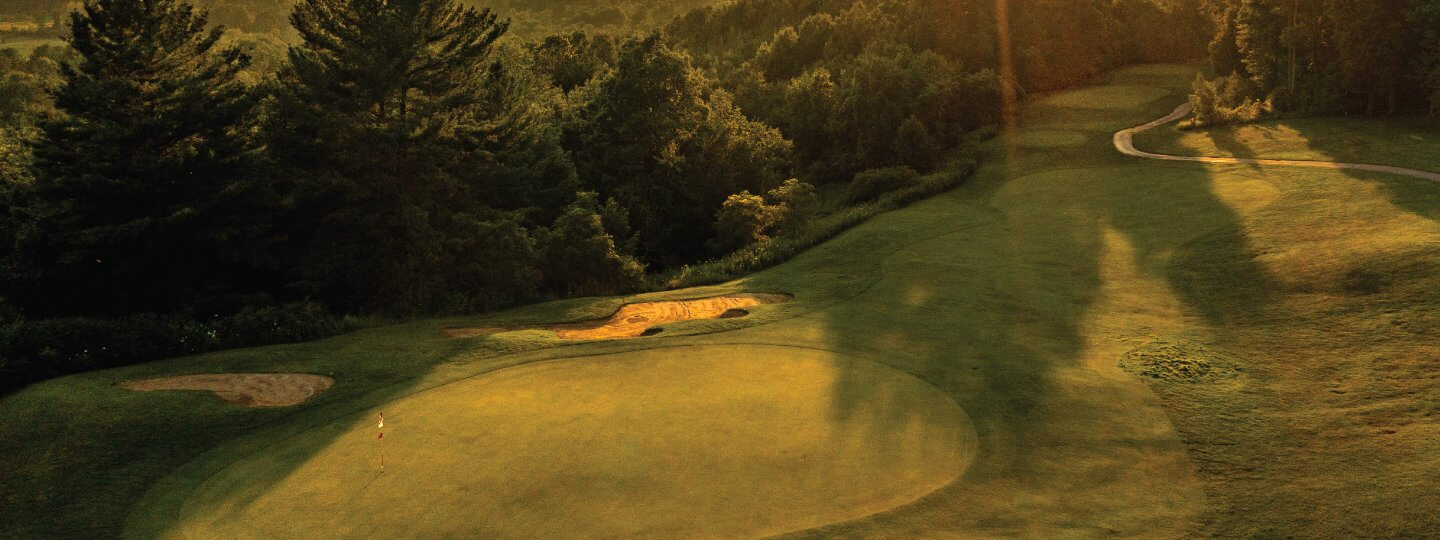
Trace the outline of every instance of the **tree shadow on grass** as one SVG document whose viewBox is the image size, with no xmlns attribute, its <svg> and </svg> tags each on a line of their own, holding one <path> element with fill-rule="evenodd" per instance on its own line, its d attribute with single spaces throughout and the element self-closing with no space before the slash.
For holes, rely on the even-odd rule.
<svg viewBox="0 0 1440 540">
<path fill-rule="evenodd" d="M 1243 159 L 1256 159 L 1261 157 L 1250 146 L 1239 140 L 1236 134 L 1238 129 L 1233 126 L 1225 126 L 1205 131 L 1206 135 L 1217 148 L 1222 151 L 1225 156 Z M 1262 168 L 1256 164 L 1246 164 L 1252 170 L 1258 171 Z"/>
<path fill-rule="evenodd" d="M 1133 306 L 1112 266 L 1134 267 L 1143 279 L 1163 283 L 1187 310 L 1216 325 L 1264 315 L 1274 302 L 1275 282 L 1251 250 L 1240 215 L 1213 190 L 1212 172 L 1200 165 L 1165 166 L 1115 160 L 1123 166 L 1068 169 L 1062 160 L 993 182 L 983 179 L 957 193 L 956 199 L 998 210 L 1002 217 L 989 224 L 901 246 L 887 253 L 883 276 L 869 292 L 825 313 L 825 347 L 869 358 L 913 374 L 947 393 L 968 412 L 980 437 L 980 457 L 962 479 L 908 506 L 860 520 L 796 534 L 802 536 L 932 533 L 945 530 L 971 535 L 1154 534 L 1162 530 L 1182 532 L 1196 509 L 1197 488 L 1188 474 L 1188 458 L 1174 431 L 1155 431 L 1155 423 L 1168 424 L 1164 413 L 1137 381 L 1111 371 L 1121 361 L 1114 344 L 1124 338 L 1144 338 L 1147 328 L 1103 327 L 1093 319 L 1112 314 L 1122 325 Z M 845 419 L 857 402 L 894 407 L 889 422 L 903 426 L 905 399 L 871 394 L 841 379 L 847 400 L 834 403 L 835 415 Z M 938 206 L 905 211 L 904 218 L 932 224 L 916 228 L 940 229 L 964 212 L 965 205 Z M 1051 108 L 1046 120 L 1074 123 Z M 1107 146 L 1092 142 L 1094 152 L 1114 152 Z M 996 164 L 981 174 L 1005 175 Z"/>
<path fill-rule="evenodd" d="M 1436 144 L 1440 144 L 1440 128 L 1431 119 L 1398 118 L 1394 119 L 1374 119 L 1375 124 L 1364 124 L 1365 130 L 1375 138 L 1357 146 L 1352 137 L 1332 129 L 1326 129 L 1319 119 L 1291 124 L 1308 148 L 1338 161 L 1349 160 L 1366 163 L 1404 167 L 1430 172 L 1440 173 L 1440 157 L 1436 156 Z M 1345 171 L 1346 175 L 1361 181 L 1378 184 L 1396 206 L 1432 221 L 1440 221 L 1440 184 L 1432 180 L 1391 174 Z M 1376 155 L 1357 155 L 1357 148 L 1376 149 Z"/>
</svg>

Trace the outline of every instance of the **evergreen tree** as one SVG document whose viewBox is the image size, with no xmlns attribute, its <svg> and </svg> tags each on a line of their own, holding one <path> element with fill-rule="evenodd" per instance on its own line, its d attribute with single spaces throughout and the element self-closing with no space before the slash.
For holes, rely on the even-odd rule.
<svg viewBox="0 0 1440 540">
<path fill-rule="evenodd" d="M 276 113 L 269 127 L 272 153 L 298 177 L 296 239 L 292 247 L 303 290 L 347 309 L 409 313 L 493 308 L 526 298 L 536 285 L 535 271 L 517 261 L 532 261 L 533 243 L 518 217 L 486 203 L 482 194 L 506 192 L 496 187 L 495 169 L 476 157 L 498 153 L 493 144 L 510 126 L 536 141 L 558 144 L 556 137 L 524 128 L 524 119 L 506 118 L 522 95 L 496 86 L 512 81 L 492 57 L 492 46 L 508 27 L 489 11 L 463 7 L 451 0 L 304 0 L 290 17 L 304 44 L 290 49 L 290 67 L 280 74 Z M 476 273 L 498 257 L 512 268 L 479 280 Z"/>
<path fill-rule="evenodd" d="M 32 315 L 101 314 L 180 309 L 193 301 L 223 302 L 256 286 L 258 251 L 264 235 L 263 186 L 246 178 L 255 156 L 248 132 L 255 101 L 252 93 L 235 78 L 250 62 L 238 49 L 217 49 L 222 28 L 207 28 L 207 14 L 180 0 L 91 0 L 71 16 L 71 43 L 81 59 L 78 65 L 64 65 L 64 84 L 53 94 L 60 113 L 44 123 L 36 154 L 39 175 L 21 204 L 22 222 L 10 264 L 14 274 L 7 296 Z"/>
</svg>

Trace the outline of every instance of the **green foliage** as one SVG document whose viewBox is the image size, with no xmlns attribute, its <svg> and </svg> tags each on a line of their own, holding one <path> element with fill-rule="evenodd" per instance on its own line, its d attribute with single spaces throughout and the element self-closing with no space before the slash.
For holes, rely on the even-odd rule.
<svg viewBox="0 0 1440 540">
<path fill-rule="evenodd" d="M 743 191 L 741 193 L 729 196 L 716 213 L 713 227 L 716 235 L 711 244 L 713 250 L 722 253 L 727 253 L 749 245 L 768 241 L 767 231 L 783 219 L 787 210 L 784 205 L 768 205 L 763 197 Z"/>
<path fill-rule="evenodd" d="M 531 211 L 540 224 L 553 217 L 570 202 L 579 184 L 574 165 L 562 146 L 562 93 L 548 82 L 545 75 L 537 71 L 530 52 L 520 45 L 500 44 L 491 54 L 493 62 L 474 91 L 475 101 L 456 124 L 455 141 L 464 158 L 457 179 L 466 183 L 475 199 L 487 206 L 508 211 Z"/>
<path fill-rule="evenodd" d="M 1249 80 L 1256 89 L 1256 100 L 1272 102 L 1279 112 L 1303 114 L 1350 111 L 1393 114 L 1403 108 L 1424 105 L 1436 110 L 1434 67 L 1440 64 L 1440 46 L 1436 46 L 1436 23 L 1440 23 L 1440 9 L 1433 0 L 1378 0 L 1373 2 L 1327 1 L 1295 2 L 1280 0 L 1217 0 L 1211 3 L 1216 32 L 1209 48 L 1210 61 L 1220 75 L 1234 73 Z"/>
<path fill-rule="evenodd" d="M 220 348 L 229 348 L 308 341 L 337 334 L 346 329 L 346 324 L 318 302 L 306 301 L 286 305 L 248 306 L 233 315 L 217 319 L 207 324 L 213 329 Z"/>
<path fill-rule="evenodd" d="M 340 319 L 315 302 L 302 302 L 279 306 L 248 307 L 231 316 L 199 321 L 187 317 L 138 314 L 115 318 L 60 318 L 16 321 L 0 327 L 0 382 L 0 391 L 9 391 L 34 381 L 56 376 L 220 349 L 305 341 L 337 334 L 347 329 Z"/>
<path fill-rule="evenodd" d="M 907 166 L 919 171 L 927 172 L 933 169 L 938 158 L 938 149 L 930 135 L 927 127 L 917 116 L 911 115 L 901 124 L 897 130 L 893 144 L 893 150 L 896 162 L 903 166 Z"/>
<path fill-rule="evenodd" d="M 801 74 L 806 68 L 823 60 L 827 52 L 826 48 L 835 32 L 836 23 L 834 18 L 827 14 L 818 14 L 806 18 L 796 27 L 787 26 L 777 31 L 771 41 L 761 46 L 756 52 L 755 61 L 762 68 L 767 79 L 774 81 L 788 80 Z"/>
<path fill-rule="evenodd" d="M 1216 73 L 1223 74 L 1240 73 L 1244 68 L 1242 61 L 1237 38 L 1237 26 L 1233 12 L 1229 10 L 1224 10 L 1218 15 L 1216 23 L 1217 31 L 1207 48 L 1211 69 Z"/>
<path fill-rule="evenodd" d="M 605 34 L 590 36 L 580 31 L 569 35 L 560 35 L 550 36 L 532 46 L 536 69 L 549 77 L 551 83 L 566 93 L 588 82 L 598 74 L 614 65 L 617 60 L 617 47 L 613 37 Z"/>
<path fill-rule="evenodd" d="M 540 255 L 545 264 L 545 288 L 552 293 L 569 297 L 613 295 L 638 290 L 643 284 L 644 266 L 625 252 L 623 243 L 618 245 L 611 231 L 624 231 L 629 229 L 623 210 L 612 200 L 602 207 L 594 192 L 581 192 L 577 198 L 555 221 L 552 227 L 540 233 Z"/>
<path fill-rule="evenodd" d="M 63 69 L 65 83 L 55 92 L 55 105 L 63 114 L 50 116 L 43 124 L 44 134 L 36 149 L 38 177 L 22 198 L 19 211 L 23 216 L 5 295 L 32 316 L 51 314 L 118 314 L 136 311 L 166 311 L 247 293 L 249 282 L 264 273 L 255 257 L 265 227 L 266 189 L 251 179 L 255 148 L 247 135 L 256 98 L 235 79 L 249 61 L 238 49 L 216 50 L 220 29 L 207 29 L 205 16 L 186 3 L 173 0 L 146 2 L 92 0 L 72 16 L 72 45 L 81 57 L 80 64 Z"/>
<path fill-rule="evenodd" d="M 972 175 L 978 165 L 974 160 L 958 157 L 950 160 L 938 172 L 920 178 L 911 187 L 882 196 L 872 202 L 844 208 L 806 223 L 797 229 L 763 243 L 752 244 L 719 259 L 692 266 L 685 266 L 658 280 L 663 288 L 672 289 L 695 287 L 722 283 L 775 265 L 794 257 L 804 250 L 836 237 L 843 232 L 881 213 L 901 208 L 918 201 L 955 188 Z"/>
<path fill-rule="evenodd" d="M 624 35 L 632 32 L 654 29 L 691 10 L 715 3 L 716 0 L 670 0 L 659 2 L 648 0 L 493 0 L 485 2 L 471 2 L 487 6 L 510 18 L 513 30 L 517 36 L 528 39 L 538 39 L 546 35 L 582 31 L 592 34 L 605 33 L 615 35 Z"/>
<path fill-rule="evenodd" d="M 754 255 L 756 247 L 816 237 L 811 222 L 841 223 L 869 212 L 844 207 L 840 201 L 848 181 L 857 203 L 925 191 L 918 173 L 936 169 L 942 156 L 973 153 L 974 133 L 998 121 L 1001 80 L 994 69 L 994 5 L 980 0 L 841 2 L 746 0 L 703 8 L 670 24 L 673 42 L 659 32 L 622 41 L 599 31 L 653 24 L 680 4 L 642 9 L 627 3 L 499 3 L 525 36 L 555 34 L 535 43 L 498 39 L 512 27 L 492 13 L 444 0 L 305 0 L 290 15 L 298 45 L 286 47 L 269 0 L 209 0 L 217 18 L 248 28 L 211 41 L 212 49 L 241 45 L 256 59 L 220 74 L 235 88 L 262 82 L 267 94 L 258 112 L 233 121 L 223 132 L 242 152 L 241 174 L 210 175 L 235 197 L 215 204 L 191 191 L 171 194 L 187 206 L 166 218 L 191 215 L 223 232 L 179 249 L 229 263 L 194 285 L 182 282 L 171 301 L 122 297 L 104 312 L 228 313 L 307 296 L 345 312 L 413 314 L 484 311 L 553 295 L 606 294 L 636 289 L 644 267 L 667 270 L 734 249 Z M 1019 4 L 1013 18 L 1021 50 L 1021 83 L 1036 88 L 1074 83 L 1090 73 L 1082 62 L 1124 62 L 1120 49 L 1139 47 L 1121 23 L 1156 25 L 1193 7 L 1189 2 L 1121 1 L 1063 20 L 1074 2 Z M 158 263 L 155 282 L 193 271 Z M 51 276 L 43 260 L 18 276 Z M 811 184 L 832 184 L 823 209 Z M 117 177 L 115 183 L 140 191 L 145 183 Z M 1077 33 L 1085 24 L 1104 30 L 1093 36 Z M 792 248 L 763 248 L 768 259 Z M 244 224 L 228 216 L 248 207 Z M 1048 44 L 1061 35 L 1071 50 Z"/>
<path fill-rule="evenodd" d="M 558 158 L 557 134 L 529 112 L 538 78 L 510 63 L 492 61 L 492 45 L 507 29 L 491 12 L 460 7 L 450 0 L 308 0 L 297 6 L 291 20 L 304 41 L 290 50 L 290 66 L 280 74 L 276 108 L 268 129 L 274 157 L 296 176 L 297 226 L 291 252 L 300 272 L 299 289 L 344 310 L 410 313 L 491 309 L 532 298 L 538 273 L 534 268 L 534 242 L 518 216 L 504 208 L 524 207 L 539 178 L 569 175 L 568 163 Z"/>
<path fill-rule="evenodd" d="M 863 171 L 855 175 L 846 192 L 846 200 L 852 203 L 857 203 L 870 201 L 887 194 L 911 187 L 918 181 L 920 175 L 911 167 L 897 166 Z"/>
<path fill-rule="evenodd" d="M 198 353 L 213 347 L 219 340 L 203 326 L 188 320 L 147 315 L 136 315 L 119 319 L 61 318 L 11 323 L 0 330 L 0 359 L 4 360 L 5 382 L 14 381 L 17 386 L 35 380 L 71 373 L 121 365 L 137 361 Z"/>
<path fill-rule="evenodd" d="M 782 217 L 777 225 L 777 230 L 792 231 L 802 226 L 812 219 L 818 208 L 818 198 L 815 186 L 793 178 L 785 181 L 781 186 L 766 193 L 765 198 L 773 204 L 783 206 L 784 210 Z"/>
<path fill-rule="evenodd" d="M 779 184 L 792 147 L 775 129 L 746 118 L 726 92 L 713 88 L 713 83 L 691 65 L 689 57 L 670 46 L 660 33 L 644 37 L 628 40 L 621 48 L 617 67 L 577 99 L 575 120 L 569 127 L 566 146 L 574 156 L 581 178 L 603 196 L 614 198 L 625 207 L 640 235 L 638 252 L 644 260 L 666 266 L 699 258 L 711 233 L 709 217 L 728 195 L 747 189 L 760 191 Z"/>
<path fill-rule="evenodd" d="M 1211 80 L 1199 74 L 1194 81 L 1190 100 L 1193 111 L 1193 117 L 1182 124 L 1186 128 L 1195 128 L 1256 121 L 1273 113 L 1273 103 L 1270 99 L 1262 100 L 1257 96 L 1259 89 L 1251 80 L 1236 74 Z"/>
</svg>

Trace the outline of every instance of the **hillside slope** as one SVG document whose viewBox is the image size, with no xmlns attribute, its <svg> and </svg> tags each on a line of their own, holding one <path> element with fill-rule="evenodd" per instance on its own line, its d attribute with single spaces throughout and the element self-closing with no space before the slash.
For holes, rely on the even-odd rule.
<svg viewBox="0 0 1440 540">
<path fill-rule="evenodd" d="M 457 326 L 533 325 L 605 317 L 622 299 L 575 300 L 477 318 L 414 322 L 306 344 L 233 351 L 68 377 L 33 386 L 0 402 L 0 476 L 6 478 L 0 536 L 77 535 L 181 536 L 199 531 L 234 536 L 405 532 L 416 535 L 525 536 L 543 528 L 551 536 L 797 535 L 916 536 L 1341 536 L 1416 535 L 1435 530 L 1437 439 L 1435 353 L 1439 349 L 1440 185 L 1370 173 L 1155 162 L 1120 155 L 1111 148 L 1111 134 L 1169 112 L 1188 90 L 1188 67 L 1144 66 L 1113 72 L 1102 86 L 1057 94 L 1025 105 L 1020 131 L 999 138 L 977 180 L 953 192 L 877 218 L 776 268 L 726 285 L 624 300 L 689 299 L 742 291 L 795 294 L 791 302 L 751 308 L 749 317 L 670 323 L 657 335 L 632 340 L 568 343 L 541 329 L 448 340 L 440 330 Z M 304 371 L 335 377 L 333 388 L 294 409 L 239 409 L 204 394 L 132 393 L 114 382 L 182 373 Z M 378 412 L 386 412 L 386 472 L 372 462 Z M 825 482 L 860 477 L 846 489 Z"/>
</svg>

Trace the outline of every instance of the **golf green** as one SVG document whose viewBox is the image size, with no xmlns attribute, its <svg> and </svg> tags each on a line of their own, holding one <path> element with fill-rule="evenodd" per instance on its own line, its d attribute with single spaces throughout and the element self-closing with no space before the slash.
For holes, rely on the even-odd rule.
<svg viewBox="0 0 1440 540">
<path fill-rule="evenodd" d="M 637 353 L 555 360 L 512 368 L 434 388 L 385 406 L 385 438 L 377 439 L 375 414 L 364 413 L 279 443 L 227 467 L 193 492 L 172 532 L 181 536 L 288 537 L 323 530 L 327 536 L 402 536 L 423 530 L 427 535 L 495 537 L 727 537 L 769 535 L 867 516 L 914 500 L 954 480 L 972 462 L 977 438 L 966 415 L 955 402 L 928 383 L 878 363 L 816 350 L 783 347 L 701 346 L 664 348 Z M 315 453 L 292 469 L 275 469 L 296 453 Z M 894 396 L 907 402 L 865 403 L 875 396 Z M 859 381 L 864 393 L 845 390 Z"/>
</svg>

